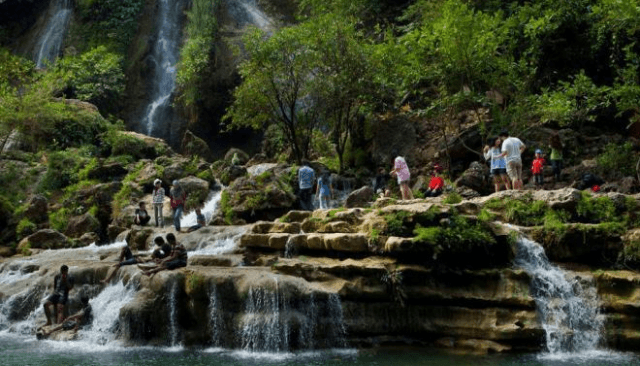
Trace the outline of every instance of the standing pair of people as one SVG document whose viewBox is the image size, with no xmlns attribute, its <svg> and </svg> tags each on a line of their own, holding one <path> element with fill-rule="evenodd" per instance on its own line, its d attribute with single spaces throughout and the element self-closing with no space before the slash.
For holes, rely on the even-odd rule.
<svg viewBox="0 0 640 366">
<path fill-rule="evenodd" d="M 183 213 L 186 200 L 186 192 L 182 187 L 177 180 L 174 180 L 170 189 L 170 204 L 173 211 L 173 221 L 176 231 L 179 232 L 181 227 L 180 220 Z M 154 214 L 156 227 L 164 227 L 163 205 L 164 203 L 165 191 L 162 186 L 162 182 L 159 178 L 154 181 L 153 197 L 152 195 Z"/>
</svg>

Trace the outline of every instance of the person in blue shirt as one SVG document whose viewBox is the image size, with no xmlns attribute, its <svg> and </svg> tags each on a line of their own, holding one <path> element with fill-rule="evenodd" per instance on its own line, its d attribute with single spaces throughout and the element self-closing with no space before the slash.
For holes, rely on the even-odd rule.
<svg viewBox="0 0 640 366">
<path fill-rule="evenodd" d="M 197 230 L 202 227 L 206 226 L 206 221 L 205 217 L 202 213 L 200 208 L 196 208 L 195 213 L 196 211 L 196 221 L 197 221 L 196 225 L 191 226 L 187 231 L 187 232 L 191 232 Z"/>
<path fill-rule="evenodd" d="M 301 210 L 309 211 L 313 211 L 313 188 L 315 180 L 315 171 L 309 166 L 307 161 L 303 161 L 303 165 L 298 171 L 298 176 L 299 190 L 298 195 Z"/>
</svg>

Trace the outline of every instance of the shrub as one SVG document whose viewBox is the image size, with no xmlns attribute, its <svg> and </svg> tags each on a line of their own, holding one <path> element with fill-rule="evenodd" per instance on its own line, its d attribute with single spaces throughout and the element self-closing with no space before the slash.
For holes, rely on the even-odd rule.
<svg viewBox="0 0 640 366">
<path fill-rule="evenodd" d="M 611 143 L 605 146 L 603 153 L 596 157 L 598 165 L 602 170 L 604 174 L 609 174 L 617 172 L 626 176 L 635 174 L 636 156 L 631 142 L 628 141 L 621 145 L 613 143 Z"/>
<path fill-rule="evenodd" d="M 32 234 L 36 231 L 37 227 L 35 223 L 31 222 L 28 218 L 23 218 L 18 224 L 16 228 L 16 234 L 18 235 L 18 239 L 20 239 Z"/>
<path fill-rule="evenodd" d="M 459 193 L 455 192 L 451 192 L 444 198 L 443 202 L 446 204 L 456 204 L 462 202 L 462 197 Z"/>
<path fill-rule="evenodd" d="M 49 214 L 49 221 L 52 228 L 58 231 L 62 232 L 66 230 L 68 223 L 69 218 L 71 214 L 70 210 L 64 207 L 63 207 L 58 210 Z"/>
</svg>

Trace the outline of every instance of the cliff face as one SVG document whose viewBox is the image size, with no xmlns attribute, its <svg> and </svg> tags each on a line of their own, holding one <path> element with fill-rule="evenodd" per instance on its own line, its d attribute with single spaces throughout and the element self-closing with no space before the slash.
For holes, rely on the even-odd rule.
<svg viewBox="0 0 640 366">
<path fill-rule="evenodd" d="M 77 283 L 69 304 L 70 313 L 76 310 L 80 293 L 89 294 L 96 305 L 123 282 L 133 292 L 114 317 L 111 335 L 130 344 L 216 346 L 257 351 L 276 351 L 384 344 L 427 344 L 478 352 L 537 350 L 544 346 L 545 332 L 534 295 L 531 274 L 513 265 L 518 249 L 509 233 L 515 229 L 493 221 L 478 220 L 476 214 L 491 205 L 497 218 L 501 211 L 495 207 L 496 198 L 503 200 L 546 198 L 548 207 L 570 207 L 580 192 L 571 189 L 531 194 L 510 192 L 480 200 L 448 204 L 436 199 L 401 202 L 378 200 L 374 207 L 306 212 L 293 211 L 273 222 L 262 221 L 248 226 L 209 227 L 176 236 L 190 251 L 188 267 L 147 277 L 135 266 L 125 266 L 109 287 L 100 284 L 116 258 L 124 239 L 138 243 L 140 250 L 149 247 L 154 237 L 173 230 L 135 227 L 122 233 L 116 243 L 108 246 L 42 251 L 34 249 L 32 257 L 4 259 L 0 266 L 0 286 L 3 326 L 10 327 L 30 318 L 22 333 L 32 333 L 45 317 L 37 311 L 61 264 L 67 264 Z M 549 252 L 556 246 L 564 247 L 561 258 L 573 261 L 565 266 L 575 286 L 590 288 L 598 293 L 607 346 L 630 350 L 638 346 L 636 310 L 638 306 L 638 274 L 632 271 L 618 271 L 598 263 L 603 253 L 623 253 L 628 239 L 619 239 L 616 246 L 599 236 L 585 235 L 582 242 L 543 242 Z M 442 229 L 434 242 L 420 228 Z M 587 247 L 591 255 L 572 255 Z M 537 227 L 519 228 L 533 233 Z M 448 240 L 448 234 L 455 234 L 456 240 Z M 113 293 L 111 300 L 124 295 Z"/>
</svg>

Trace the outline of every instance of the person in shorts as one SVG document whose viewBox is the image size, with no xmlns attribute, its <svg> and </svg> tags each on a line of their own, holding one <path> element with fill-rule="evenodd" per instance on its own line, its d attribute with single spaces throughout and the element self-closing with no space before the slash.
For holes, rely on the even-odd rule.
<svg viewBox="0 0 640 366">
<path fill-rule="evenodd" d="M 118 269 L 123 266 L 137 264 L 138 260 L 134 256 L 128 244 L 122 248 L 119 258 L 118 263 L 114 264 L 115 269 L 105 279 L 101 281 L 103 284 L 107 284 L 115 275 Z"/>
<path fill-rule="evenodd" d="M 170 245 L 171 243 L 172 249 L 171 254 L 167 257 L 161 260 L 155 260 L 160 265 L 156 268 L 152 269 L 143 272 L 144 275 L 149 276 L 163 270 L 171 270 L 187 266 L 187 261 L 188 257 L 186 248 L 182 244 L 177 242 L 174 233 L 169 233 L 166 237 Z"/>
<path fill-rule="evenodd" d="M 60 273 L 55 276 L 54 279 L 53 293 L 48 297 L 44 305 L 45 314 L 47 319 L 45 326 L 49 326 L 53 323 L 51 317 L 54 316 L 53 322 L 57 324 L 62 322 L 64 311 L 64 307 L 67 303 L 69 291 L 74 287 L 74 278 L 68 274 L 68 265 L 62 265 L 60 269 Z M 52 313 L 51 307 L 55 307 Z"/>
<path fill-rule="evenodd" d="M 85 327 L 93 323 L 93 314 L 91 305 L 89 303 L 89 299 L 86 295 L 82 295 L 81 298 L 82 305 L 82 309 L 74 314 L 68 317 L 60 324 L 54 327 L 49 330 L 42 330 L 42 333 L 38 333 L 38 339 L 42 338 L 47 337 L 51 334 L 62 329 L 67 331 L 70 330 L 77 331 L 81 327 Z"/>
<path fill-rule="evenodd" d="M 410 172 L 407 164 L 403 156 L 397 156 L 394 161 L 394 166 L 390 174 L 397 177 L 398 184 L 400 188 L 402 200 L 411 200 L 414 198 L 411 190 L 409 186 L 410 176 Z"/>
<path fill-rule="evenodd" d="M 505 158 L 506 168 L 507 173 L 512 182 L 513 189 L 519 190 L 523 190 L 522 169 L 522 163 L 521 154 L 526 149 L 526 145 L 519 139 L 515 137 L 510 137 L 508 131 L 504 131 L 499 135 L 503 140 L 501 148 L 502 154 Z"/>
<path fill-rule="evenodd" d="M 545 161 L 542 150 L 536 148 L 535 153 L 535 159 L 533 160 L 531 169 L 536 189 L 542 189 L 544 182 L 543 170 L 544 170 Z"/>
<path fill-rule="evenodd" d="M 507 174 L 505 158 L 502 154 L 501 147 L 502 141 L 500 137 L 495 137 L 491 145 L 486 145 L 484 148 L 484 155 L 485 159 L 490 161 L 491 165 L 491 174 L 496 192 L 500 191 L 501 186 L 503 183 L 507 190 L 511 189 L 511 185 Z"/>
</svg>

